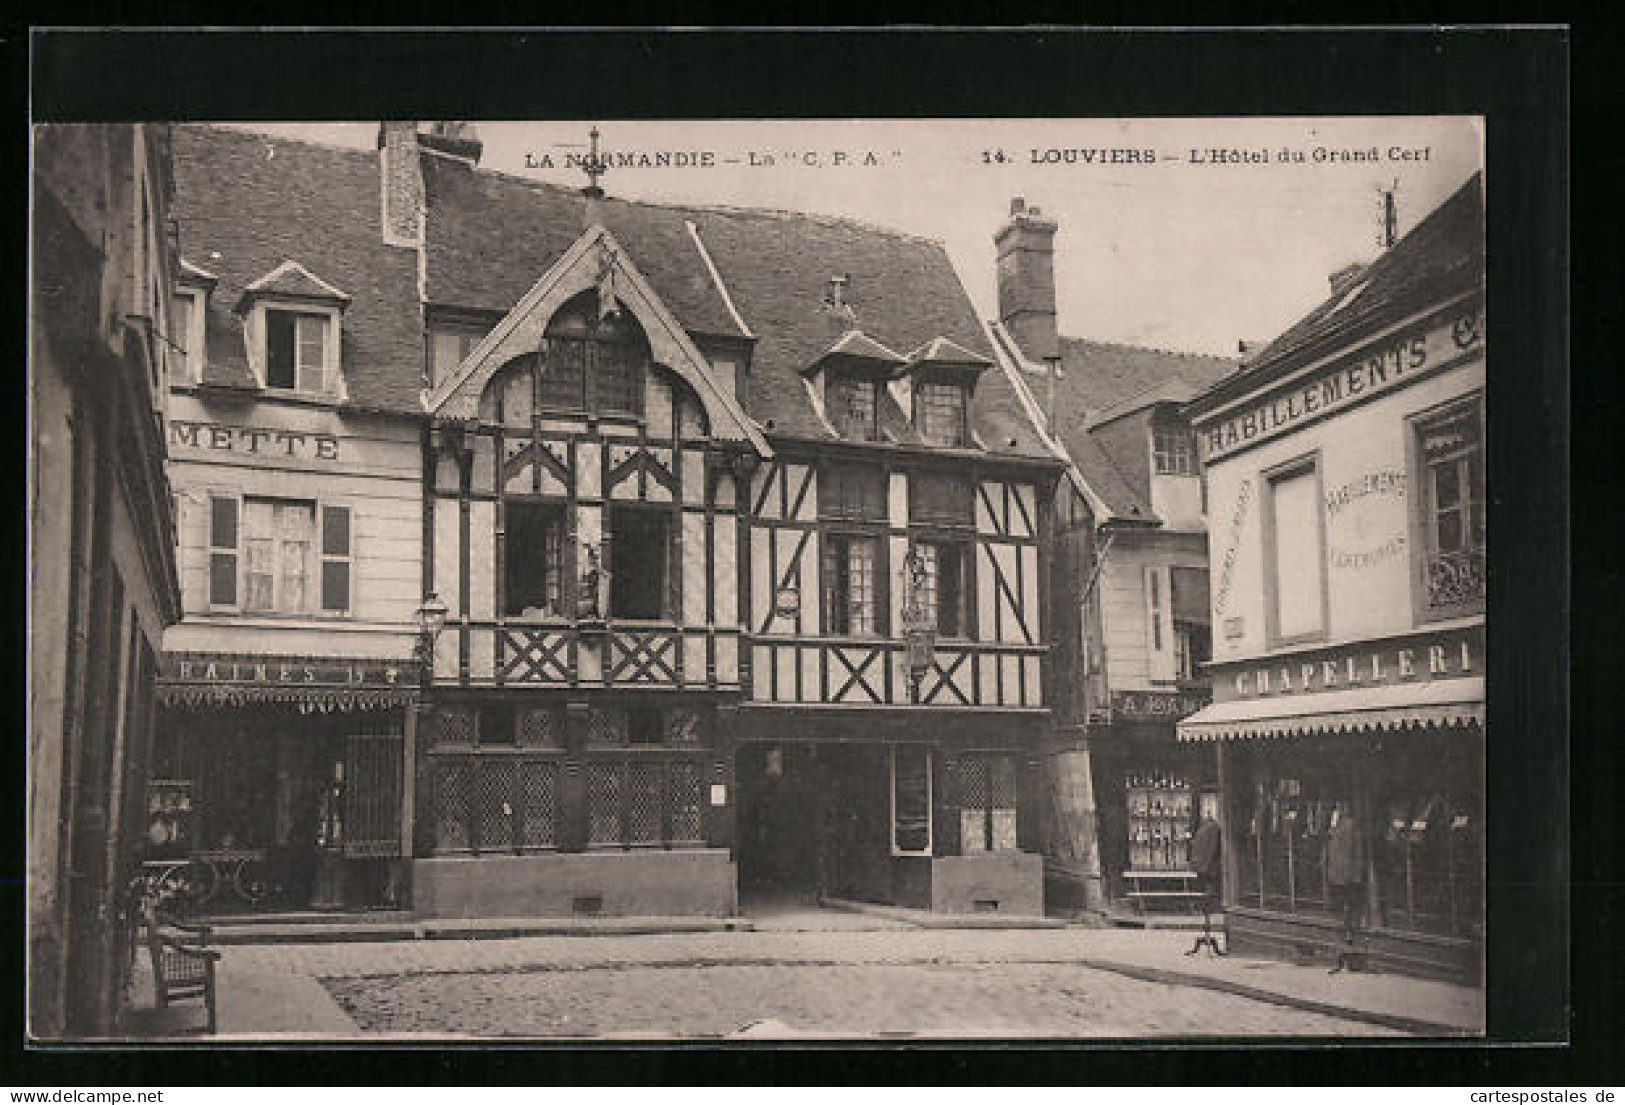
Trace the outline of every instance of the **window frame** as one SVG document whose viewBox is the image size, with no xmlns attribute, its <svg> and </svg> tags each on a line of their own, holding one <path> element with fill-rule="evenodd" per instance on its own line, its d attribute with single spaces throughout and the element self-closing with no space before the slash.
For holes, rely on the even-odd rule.
<svg viewBox="0 0 1625 1105">
<path fill-rule="evenodd" d="M 1265 468 L 1259 475 L 1265 489 L 1260 506 L 1260 522 L 1263 551 L 1263 587 L 1267 646 L 1272 649 L 1300 643 L 1328 640 L 1330 630 L 1330 605 L 1322 458 L 1318 449 Z M 1301 476 L 1306 472 L 1313 481 L 1313 498 L 1316 536 L 1315 545 L 1319 563 L 1320 603 L 1318 628 L 1298 634 L 1282 635 L 1279 626 L 1280 603 L 1279 582 L 1279 548 L 1275 502 L 1276 484 Z"/>
<path fill-rule="evenodd" d="M 871 525 L 883 527 L 889 523 L 890 478 L 887 469 L 853 461 L 826 461 L 818 467 L 818 519 L 843 525 Z M 877 480 L 878 500 L 871 504 L 865 499 L 859 502 L 859 511 L 845 509 L 852 500 L 844 493 L 854 482 Z M 838 485 L 843 493 L 838 496 L 833 492 Z M 873 512 L 864 512 L 872 505 Z"/>
<path fill-rule="evenodd" d="M 890 635 L 888 595 L 884 585 L 887 575 L 886 551 L 889 545 L 882 528 L 865 529 L 847 524 L 823 530 L 820 545 L 820 576 L 827 599 L 820 613 L 824 635 L 867 640 L 885 639 Z M 850 611 L 850 561 L 846 555 L 836 558 L 836 546 L 844 553 L 853 541 L 863 541 L 874 549 L 870 598 L 873 609 L 873 628 L 868 632 L 854 632 L 851 626 Z M 833 615 L 838 594 L 848 595 L 843 628 L 835 628 Z M 841 591 L 837 591 L 829 572 L 832 563 L 838 572 L 847 573 Z"/>
<path fill-rule="evenodd" d="M 311 595 L 313 583 L 319 588 L 320 513 L 322 505 L 316 500 L 254 495 L 244 495 L 242 501 L 239 529 L 239 541 L 244 554 L 239 558 L 243 575 L 241 579 L 240 604 L 243 612 L 254 616 L 313 617 L 323 613 L 319 607 L 320 596 Z M 286 574 L 282 553 L 283 536 L 278 532 L 253 538 L 272 541 L 273 561 L 271 576 L 272 597 L 270 606 L 264 609 L 249 604 L 249 583 L 250 567 L 247 547 L 250 539 L 249 506 L 255 503 L 269 504 L 274 520 L 280 507 L 310 507 L 310 537 L 302 573 L 304 601 L 299 609 L 287 609 L 285 605 L 284 582 Z"/>
<path fill-rule="evenodd" d="M 467 358 L 470 353 L 490 334 L 495 324 L 486 325 L 470 321 L 440 321 L 431 323 L 427 327 L 427 351 L 425 381 L 429 388 L 439 387 Z M 456 338 L 460 352 L 454 364 L 447 366 L 445 374 L 437 374 L 437 347 L 440 338 Z"/>
<path fill-rule="evenodd" d="M 1483 388 L 1475 388 L 1406 417 L 1407 481 L 1410 488 L 1410 533 L 1413 622 L 1418 625 L 1481 614 L 1486 610 L 1487 580 L 1482 594 L 1465 602 L 1436 606 L 1429 602 L 1427 586 L 1427 564 L 1436 551 L 1432 471 L 1423 450 L 1422 438 L 1430 427 L 1453 418 L 1470 407 L 1477 415 L 1479 470 L 1484 483 L 1478 489 L 1477 507 L 1484 516 L 1485 542 L 1480 552 L 1487 557 L 1488 539 L 1488 493 L 1486 396 Z M 1475 489 L 1470 486 L 1464 489 L 1465 502 L 1472 504 Z"/>
<path fill-rule="evenodd" d="M 935 785 L 935 751 L 931 745 L 917 742 L 888 745 L 888 839 L 891 855 L 895 857 L 928 857 L 934 855 L 936 814 L 934 789 Z M 916 750 L 924 755 L 925 803 L 925 843 L 921 849 L 905 849 L 898 845 L 897 796 L 897 757 L 900 749 Z"/>
<path fill-rule="evenodd" d="M 927 377 L 917 381 L 911 390 L 912 420 L 915 430 L 925 444 L 945 448 L 966 448 L 970 445 L 969 422 L 970 396 L 971 388 L 964 381 L 939 377 Z M 957 423 L 954 429 L 953 440 L 937 440 L 928 432 L 926 413 L 930 407 L 925 394 L 932 389 L 941 389 L 957 394 Z"/>
<path fill-rule="evenodd" d="M 1152 424 L 1152 471 L 1155 476 L 1196 478 L 1200 475 L 1197 458 L 1195 432 L 1186 427 Z M 1177 444 L 1178 448 L 1167 448 L 1167 444 Z"/>
<path fill-rule="evenodd" d="M 258 383 L 262 389 L 273 394 L 338 403 L 348 397 L 342 367 L 342 311 L 340 307 L 288 298 L 267 297 L 255 302 L 244 334 L 249 346 L 249 359 Z M 294 386 L 290 388 L 271 384 L 269 380 L 269 322 L 267 315 L 272 312 L 324 319 L 322 386 L 319 390 L 304 388 L 300 372 L 298 322 L 295 322 L 294 349 Z"/>
<path fill-rule="evenodd" d="M 206 362 L 206 327 L 207 293 L 202 289 L 177 283 L 171 298 L 171 317 L 173 321 L 173 303 L 184 298 L 188 303 L 188 316 L 184 335 L 172 332 L 170 339 L 178 349 L 172 346 L 169 351 L 171 363 L 177 360 L 184 366 L 185 372 L 169 372 L 169 383 L 194 384 L 201 383 Z"/>
<path fill-rule="evenodd" d="M 928 545 L 936 550 L 936 565 L 931 584 L 933 630 L 939 639 L 953 641 L 969 641 L 977 638 L 977 613 L 975 575 L 975 541 L 970 533 L 935 527 L 912 529 L 909 540 L 911 551 Z M 959 561 L 959 625 L 956 632 L 942 630 L 940 615 L 940 564 L 944 550 L 953 550 Z"/>
<path fill-rule="evenodd" d="M 575 610 L 576 594 L 569 534 L 569 504 L 567 499 L 526 495 L 505 495 L 503 505 L 504 573 L 501 582 L 501 620 L 528 623 L 569 620 Z M 538 617 L 526 617 L 522 612 L 510 614 L 508 574 L 514 561 L 509 554 L 508 543 L 511 513 L 516 507 L 527 511 L 534 510 L 547 514 L 547 528 L 556 527 L 558 538 L 558 587 L 557 608 L 541 607 L 543 613 Z M 543 529 L 543 589 L 545 600 L 546 582 L 546 552 L 547 534 Z"/>
<path fill-rule="evenodd" d="M 681 596 L 674 593 L 674 561 L 680 550 L 681 517 L 680 506 L 633 501 L 605 501 L 601 525 L 610 538 L 608 563 L 610 595 L 606 610 L 601 612 L 604 618 L 617 622 L 668 625 L 678 622 L 681 616 Z M 616 514 L 657 519 L 665 525 L 665 541 L 661 563 L 660 612 L 652 617 L 619 614 L 616 610 L 622 591 L 617 582 L 622 559 L 619 552 L 622 527 L 615 524 Z"/>
<path fill-rule="evenodd" d="M 824 376 L 823 396 L 826 418 L 834 432 L 843 440 L 872 442 L 881 440 L 879 421 L 882 385 L 873 373 L 848 369 L 826 369 Z M 862 436 L 856 436 L 848 431 L 855 423 L 834 414 L 838 406 L 836 399 L 841 390 L 848 385 L 862 385 L 868 389 L 869 399 L 868 423 L 867 432 Z"/>
</svg>

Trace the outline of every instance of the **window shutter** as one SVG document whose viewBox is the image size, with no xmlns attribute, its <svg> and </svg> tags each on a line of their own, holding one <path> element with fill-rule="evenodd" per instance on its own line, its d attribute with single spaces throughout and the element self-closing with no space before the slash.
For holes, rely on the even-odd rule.
<svg viewBox="0 0 1625 1105">
<path fill-rule="evenodd" d="M 235 498 L 210 496 L 210 538 L 209 601 L 211 605 L 233 606 L 237 605 L 239 528 L 239 502 Z"/>
<path fill-rule="evenodd" d="M 666 616 L 676 622 L 682 619 L 682 595 L 683 549 L 681 512 L 674 512 L 667 522 L 667 548 L 668 552 L 666 609 Z"/>
<path fill-rule="evenodd" d="M 321 610 L 331 612 L 348 612 L 352 606 L 351 585 L 352 543 L 350 507 L 341 506 L 323 506 L 321 516 Z"/>
</svg>

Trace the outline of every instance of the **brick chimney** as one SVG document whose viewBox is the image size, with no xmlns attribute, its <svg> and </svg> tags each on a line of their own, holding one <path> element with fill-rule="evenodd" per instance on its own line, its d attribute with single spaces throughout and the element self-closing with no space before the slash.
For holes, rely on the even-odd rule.
<svg viewBox="0 0 1625 1105">
<path fill-rule="evenodd" d="M 385 122 L 380 125 L 378 136 L 381 180 L 380 196 L 382 237 L 386 245 L 415 247 L 421 244 L 421 227 L 425 193 L 421 166 L 416 122 Z"/>
<path fill-rule="evenodd" d="M 1011 200 L 1009 221 L 995 234 L 999 318 L 1026 356 L 1041 362 L 1053 362 L 1059 357 L 1052 241 L 1059 225 L 1044 215 L 1038 207 L 1028 207 L 1021 196 Z"/>
</svg>

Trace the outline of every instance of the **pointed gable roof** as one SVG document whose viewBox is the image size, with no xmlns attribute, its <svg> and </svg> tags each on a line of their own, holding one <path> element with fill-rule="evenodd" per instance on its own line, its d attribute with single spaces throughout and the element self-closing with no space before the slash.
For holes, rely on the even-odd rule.
<svg viewBox="0 0 1625 1105">
<path fill-rule="evenodd" d="M 773 453 L 757 427 L 728 392 L 718 384 L 709 365 L 687 333 L 610 231 L 597 224 L 578 235 L 577 239 L 532 286 L 500 323 L 477 344 L 454 373 L 424 395 L 423 404 L 429 412 L 452 419 L 474 419 L 481 396 L 496 370 L 514 358 L 538 349 L 552 315 L 570 299 L 597 284 L 606 260 L 612 267 L 618 303 L 635 317 L 644 330 L 654 360 L 678 374 L 695 390 L 710 419 L 713 437 L 723 440 L 749 442 L 764 457 Z"/>
<path fill-rule="evenodd" d="M 328 300 L 346 303 L 352 299 L 349 295 L 316 276 L 296 261 L 286 260 L 274 269 L 248 285 L 245 293 Z"/>
<path fill-rule="evenodd" d="M 907 359 L 856 329 L 852 329 L 845 332 L 816 358 L 800 369 L 803 375 L 810 375 L 824 367 L 852 363 L 870 363 L 882 368 L 907 364 Z"/>
<path fill-rule="evenodd" d="M 949 338 L 938 336 L 908 354 L 907 359 L 911 362 L 987 367 L 993 363 L 989 357 L 968 349 Z"/>
</svg>

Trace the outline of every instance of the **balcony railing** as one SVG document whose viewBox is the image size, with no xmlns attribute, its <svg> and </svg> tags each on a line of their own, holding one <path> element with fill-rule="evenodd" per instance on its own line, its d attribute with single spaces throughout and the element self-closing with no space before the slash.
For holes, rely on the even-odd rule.
<svg viewBox="0 0 1625 1105">
<path fill-rule="evenodd" d="M 1481 603 L 1485 596 L 1486 557 L 1483 548 L 1429 554 L 1425 567 L 1425 580 L 1427 603 L 1430 610 L 1449 609 Z"/>
</svg>

